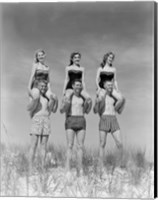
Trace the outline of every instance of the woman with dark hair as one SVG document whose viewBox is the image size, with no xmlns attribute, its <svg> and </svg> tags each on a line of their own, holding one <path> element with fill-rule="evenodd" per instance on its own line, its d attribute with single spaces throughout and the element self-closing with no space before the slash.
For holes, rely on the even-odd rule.
<svg viewBox="0 0 158 200">
<path fill-rule="evenodd" d="M 118 88 L 118 86 L 116 78 L 116 69 L 112 64 L 114 60 L 115 55 L 111 52 L 109 52 L 104 55 L 103 60 L 99 68 L 98 69 L 96 78 L 97 92 L 98 99 L 100 102 L 104 98 L 106 94 L 106 90 L 104 89 L 103 84 L 105 80 L 112 81 L 114 84 L 113 92 L 112 93 L 113 98 L 114 96 L 115 102 L 115 109 L 120 115 L 122 111 L 125 103 L 125 99 L 120 92 Z"/>
<path fill-rule="evenodd" d="M 40 97 L 40 92 L 38 88 L 37 89 L 38 82 L 42 80 L 47 81 L 47 91 L 45 95 L 48 100 L 53 99 L 54 101 L 53 112 L 56 112 L 58 105 L 58 101 L 57 96 L 53 93 L 52 93 L 50 85 L 49 74 L 49 67 L 46 65 L 45 64 L 46 53 L 45 52 L 43 49 L 39 49 L 35 52 L 35 56 L 34 61 L 30 78 L 28 86 L 28 93 L 30 98 L 37 99 Z"/>
<path fill-rule="evenodd" d="M 81 95 L 83 99 L 87 102 L 87 110 L 86 108 L 85 112 L 88 113 L 92 106 L 92 101 L 90 95 L 86 92 L 85 88 L 84 73 L 84 68 L 80 66 L 81 54 L 78 52 L 73 52 L 70 57 L 70 62 L 69 66 L 66 67 L 66 75 L 64 85 L 63 91 L 64 99 L 65 103 L 67 103 L 69 107 L 70 101 L 71 103 L 71 98 L 73 94 L 73 89 L 72 85 L 75 79 L 80 80 L 81 80 L 83 88 L 82 89 Z"/>
</svg>

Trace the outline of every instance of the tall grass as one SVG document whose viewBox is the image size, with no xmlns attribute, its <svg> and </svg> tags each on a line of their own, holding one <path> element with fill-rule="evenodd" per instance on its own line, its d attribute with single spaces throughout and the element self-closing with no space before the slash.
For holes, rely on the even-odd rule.
<svg viewBox="0 0 158 200">
<path fill-rule="evenodd" d="M 29 163 L 28 159 L 29 147 L 13 146 L 7 147 L 3 144 L 1 144 L 1 196 L 31 196 L 72 197 L 117 198 L 137 198 L 141 197 L 148 198 L 153 197 L 153 163 L 147 161 L 145 157 L 145 151 L 139 149 L 135 150 L 133 149 L 126 151 L 121 154 L 116 150 L 107 152 L 104 158 L 104 170 L 100 176 L 98 161 L 99 156 L 98 149 L 85 148 L 83 161 L 84 171 L 84 176 L 78 176 L 76 172 L 77 167 L 76 150 L 74 149 L 71 168 L 73 169 L 70 177 L 67 177 L 65 171 L 66 151 L 66 147 L 60 146 L 49 145 L 46 160 L 46 164 L 44 170 L 41 166 L 41 158 L 37 153 L 37 155 L 33 173 L 29 174 Z"/>
</svg>

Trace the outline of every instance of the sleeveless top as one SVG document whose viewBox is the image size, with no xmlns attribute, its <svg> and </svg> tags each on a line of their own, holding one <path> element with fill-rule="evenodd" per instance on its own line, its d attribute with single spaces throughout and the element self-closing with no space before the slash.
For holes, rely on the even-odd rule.
<svg viewBox="0 0 158 200">
<path fill-rule="evenodd" d="M 103 85 L 103 84 L 105 80 L 112 81 L 114 78 L 114 72 L 111 72 L 103 71 L 101 72 L 100 73 L 100 80 L 99 84 L 100 88 L 104 88 Z"/>
<path fill-rule="evenodd" d="M 47 70 L 36 69 L 34 77 L 34 80 L 32 84 L 32 88 L 37 86 L 37 83 L 42 80 L 49 81 L 49 71 Z"/>
<path fill-rule="evenodd" d="M 84 72 L 76 70 L 71 70 L 67 72 L 69 73 L 68 74 L 69 80 L 67 84 L 66 89 L 72 89 L 72 87 L 73 81 L 77 79 L 82 80 L 82 73 Z"/>
</svg>

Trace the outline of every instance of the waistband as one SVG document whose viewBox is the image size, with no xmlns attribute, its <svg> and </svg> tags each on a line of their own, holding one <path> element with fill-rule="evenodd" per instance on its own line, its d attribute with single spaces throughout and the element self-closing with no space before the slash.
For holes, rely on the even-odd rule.
<svg viewBox="0 0 158 200">
<path fill-rule="evenodd" d="M 101 118 L 112 117 L 116 117 L 116 115 L 112 115 L 108 114 L 110 115 L 102 115 Z"/>
<path fill-rule="evenodd" d="M 84 115 L 68 115 L 67 118 L 71 117 L 76 118 L 84 118 Z"/>
<path fill-rule="evenodd" d="M 34 115 L 32 119 L 37 118 L 48 118 L 49 120 L 50 116 L 48 115 L 35 115 L 35 117 Z"/>
</svg>

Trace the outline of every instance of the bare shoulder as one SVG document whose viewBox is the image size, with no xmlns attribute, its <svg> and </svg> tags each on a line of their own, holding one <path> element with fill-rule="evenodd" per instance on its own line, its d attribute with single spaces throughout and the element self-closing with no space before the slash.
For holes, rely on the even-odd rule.
<svg viewBox="0 0 158 200">
<path fill-rule="evenodd" d="M 115 72 L 116 72 L 116 68 L 115 67 L 111 67 L 111 69 Z"/>
<path fill-rule="evenodd" d="M 38 69 L 39 65 L 38 63 L 33 63 L 33 64 L 32 68 L 37 69 Z"/>
<path fill-rule="evenodd" d="M 67 71 L 69 71 L 71 68 L 71 66 L 66 66 L 65 69 Z"/>
<path fill-rule="evenodd" d="M 48 65 L 44 65 L 46 70 L 49 70 L 50 69 Z"/>
<path fill-rule="evenodd" d="M 100 65 L 100 68 L 99 66 L 97 70 L 98 72 L 103 71 L 103 69 Z"/>
</svg>

